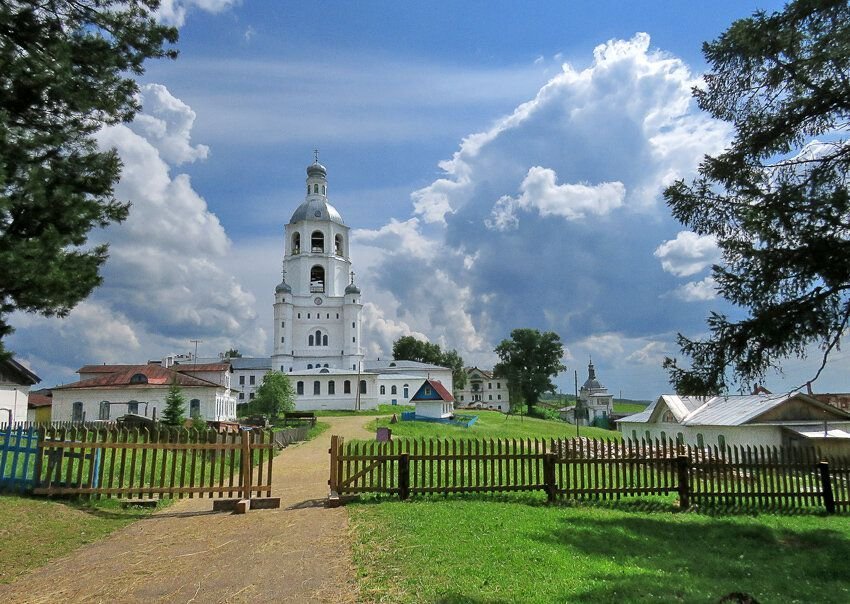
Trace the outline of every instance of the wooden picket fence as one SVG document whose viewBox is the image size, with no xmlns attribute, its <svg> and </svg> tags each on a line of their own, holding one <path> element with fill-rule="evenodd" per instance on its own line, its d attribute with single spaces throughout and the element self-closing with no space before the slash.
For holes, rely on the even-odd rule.
<svg viewBox="0 0 850 604">
<path fill-rule="evenodd" d="M 220 434 L 214 431 L 160 428 L 148 429 L 120 429 L 113 426 L 70 425 L 66 427 L 49 426 L 6 428 L 7 436 L 0 432 L 0 466 L 14 468 L 14 478 L 6 480 L 8 487 L 48 496 L 80 495 L 98 498 L 105 497 L 131 498 L 194 497 L 251 499 L 254 495 L 270 497 L 274 451 L 277 447 L 272 430 L 244 430 L 238 433 Z"/>
<path fill-rule="evenodd" d="M 676 494 L 682 508 L 701 505 L 782 510 L 824 509 L 829 513 L 850 511 L 850 458 L 822 458 L 812 449 L 751 447 L 703 448 L 677 445 L 671 441 L 598 440 L 579 438 L 566 440 L 546 439 L 429 440 L 399 439 L 388 442 L 345 442 L 341 436 L 331 436 L 329 484 L 332 504 L 345 496 L 366 493 L 385 493 L 405 499 L 412 495 L 427 494 L 544 491 L 550 501 L 574 499 L 618 500 L 627 497 Z"/>
</svg>

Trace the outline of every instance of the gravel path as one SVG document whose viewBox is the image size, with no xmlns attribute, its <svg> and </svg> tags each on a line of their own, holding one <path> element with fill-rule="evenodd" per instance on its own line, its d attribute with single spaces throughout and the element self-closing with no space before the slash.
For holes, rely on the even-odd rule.
<svg viewBox="0 0 850 604">
<path fill-rule="evenodd" d="M 354 602 L 357 597 L 348 533 L 347 515 L 344 508 L 324 509 L 328 488 L 330 434 L 338 434 L 349 438 L 368 438 L 363 417 L 321 418 L 333 426 L 315 440 L 287 448 L 274 460 L 273 495 L 281 497 L 281 510 L 256 510 L 244 515 L 211 512 L 212 499 L 179 501 L 162 512 L 121 529 L 105 539 L 86 546 L 27 575 L 9 585 L 0 586 L 1 602 L 244 602 Z"/>
</svg>

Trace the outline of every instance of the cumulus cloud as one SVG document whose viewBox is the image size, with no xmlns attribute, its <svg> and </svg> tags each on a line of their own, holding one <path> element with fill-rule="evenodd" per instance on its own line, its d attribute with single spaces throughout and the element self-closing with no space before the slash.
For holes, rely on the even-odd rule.
<svg viewBox="0 0 850 604">
<path fill-rule="evenodd" d="M 717 284 L 713 277 L 709 276 L 700 281 L 690 282 L 676 289 L 674 293 L 677 298 L 686 302 L 701 302 L 713 300 L 718 297 Z"/>
<path fill-rule="evenodd" d="M 161 158 L 170 164 L 179 165 L 207 158 L 210 149 L 204 145 L 190 145 L 191 131 L 196 115 L 188 105 L 170 94 L 166 87 L 160 84 L 147 84 L 141 87 L 139 99 L 144 109 L 128 127 L 157 149 Z"/>
<path fill-rule="evenodd" d="M 490 218 L 485 220 L 485 224 L 489 229 L 504 230 L 517 227 L 519 223 L 516 211 L 536 208 L 542 217 L 558 216 L 568 220 L 578 220 L 589 214 L 604 215 L 622 205 L 625 192 L 623 184 L 619 182 L 609 182 L 592 185 L 581 183 L 556 185 L 556 174 L 553 170 L 535 166 L 530 169 L 520 186 L 521 194 L 517 199 L 506 196 L 501 197 L 494 207 Z"/>
<path fill-rule="evenodd" d="M 219 13 L 235 5 L 240 3 L 240 0 L 161 0 L 158 12 L 160 20 L 166 24 L 181 27 L 185 24 L 186 17 L 188 12 L 193 9 L 201 10 L 215 14 Z"/>
<path fill-rule="evenodd" d="M 675 239 L 666 241 L 655 250 L 654 256 L 660 260 L 663 270 L 679 277 L 687 277 L 698 273 L 720 261 L 721 255 L 714 235 L 699 235 L 691 231 L 680 231 Z"/>
<path fill-rule="evenodd" d="M 135 124 L 106 127 L 97 136 L 100 147 L 116 149 L 125 167 L 115 190 L 117 198 L 132 202 L 129 216 L 125 222 L 91 233 L 92 243 L 108 243 L 110 256 L 102 272 L 104 284 L 63 319 L 28 316 L 24 321 L 26 336 L 13 344 L 25 356 L 43 358 L 48 364 L 72 369 L 89 362 L 130 362 L 156 358 L 175 350 L 186 350 L 189 338 L 200 338 L 215 351 L 246 343 L 252 348 L 259 339 L 265 339 L 265 332 L 254 325 L 256 300 L 222 266 L 232 245 L 217 217 L 208 208 L 186 174 L 172 174 L 170 166 L 205 157 L 205 147 L 189 145 L 192 111 L 162 86 L 146 87 L 142 94 L 156 101 L 146 104 L 146 111 Z"/>
<path fill-rule="evenodd" d="M 389 309 L 381 304 L 383 312 L 435 340 L 459 349 L 467 359 L 483 357 L 514 328 L 527 326 L 557 331 L 573 355 L 590 354 L 613 367 L 650 367 L 665 347 L 661 336 L 702 324 L 703 318 L 677 296 L 662 295 L 680 286 L 675 279 L 711 265 L 717 255 L 709 240 L 672 235 L 680 230 L 660 199 L 661 190 L 676 178 L 691 176 L 704 154 L 721 151 L 729 135 L 728 127 L 701 114 L 692 101 L 691 88 L 700 81 L 680 59 L 650 48 L 649 36 L 641 33 L 629 40 L 612 40 L 595 48 L 590 64 L 583 68 L 567 64 L 532 97 L 485 130 L 465 136 L 453 156 L 439 164 L 443 174 L 411 194 L 413 218 L 358 235 L 360 241 L 384 252 L 372 256 L 370 292 L 393 299 Z M 659 383 L 667 383 L 659 364 L 654 370 Z"/>
</svg>

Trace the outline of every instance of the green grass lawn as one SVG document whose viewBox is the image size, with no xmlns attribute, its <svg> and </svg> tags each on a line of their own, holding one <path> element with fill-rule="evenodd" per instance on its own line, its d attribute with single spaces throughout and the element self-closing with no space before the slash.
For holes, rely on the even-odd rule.
<svg viewBox="0 0 850 604">
<path fill-rule="evenodd" d="M 400 405 L 392 405 L 380 404 L 376 408 L 358 411 L 348 410 L 319 410 L 314 412 L 317 417 L 359 416 L 367 417 L 367 416 L 390 415 L 394 413 L 399 414 L 405 411 L 412 411 L 416 408 L 414 406 Z"/>
<path fill-rule="evenodd" d="M 52 559 L 62 556 L 85 544 L 95 541 L 128 524 L 150 514 L 154 510 L 138 508 L 122 509 L 117 500 L 103 500 L 91 503 L 79 502 L 69 503 L 10 495 L 0 495 L 0 584 L 10 582 L 22 574 L 47 563 Z"/>
<path fill-rule="evenodd" d="M 463 415 L 479 415 L 478 421 L 468 428 L 438 423 L 402 421 L 390 425 L 390 417 L 381 417 L 368 423 L 366 428 L 373 431 L 382 426 L 391 427 L 393 437 L 436 438 L 563 438 L 576 437 L 576 426 L 564 422 L 517 416 L 510 416 L 494 411 L 462 410 Z M 606 438 L 621 439 L 619 432 L 583 426 L 580 430 L 581 436 L 596 438 Z"/>
<path fill-rule="evenodd" d="M 613 407 L 614 413 L 621 414 L 631 414 L 638 413 L 646 409 L 646 405 L 637 403 L 614 402 Z"/>
<path fill-rule="evenodd" d="M 841 517 L 803 516 L 744 516 L 712 517 L 695 513 L 672 513 L 669 502 L 643 503 L 644 509 L 581 505 L 548 507 L 538 498 L 451 498 L 416 499 L 408 502 L 369 500 L 348 505 L 361 596 L 365 601 L 471 603 L 552 602 L 715 602 L 730 592 L 747 592 L 763 604 L 773 602 L 809 602 L 842 603 L 850 601 L 850 579 L 845 566 L 850 553 L 850 522 Z"/>
</svg>

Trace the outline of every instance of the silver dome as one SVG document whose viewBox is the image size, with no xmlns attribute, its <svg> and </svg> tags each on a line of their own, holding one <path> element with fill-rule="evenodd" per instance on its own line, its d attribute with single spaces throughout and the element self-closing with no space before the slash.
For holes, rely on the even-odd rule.
<svg viewBox="0 0 850 604">
<path fill-rule="evenodd" d="M 345 226 L 344 222 L 338 211 L 330 204 L 321 198 L 313 198 L 305 201 L 294 211 L 289 223 L 295 223 L 307 220 L 322 221 L 330 221 Z"/>
</svg>

